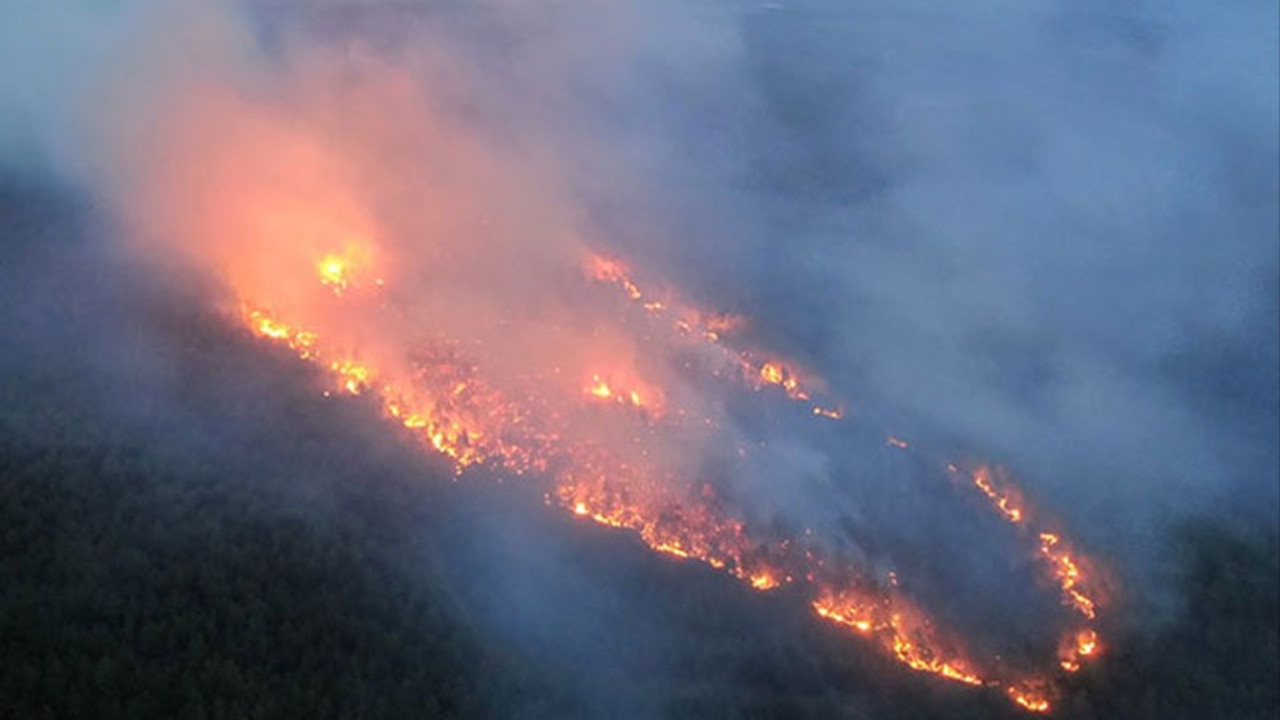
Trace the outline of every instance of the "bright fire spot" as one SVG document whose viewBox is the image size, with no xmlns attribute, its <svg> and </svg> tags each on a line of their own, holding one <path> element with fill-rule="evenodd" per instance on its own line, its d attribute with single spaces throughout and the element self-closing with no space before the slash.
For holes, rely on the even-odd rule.
<svg viewBox="0 0 1280 720">
<path fill-rule="evenodd" d="M 355 288 L 367 278 L 373 265 L 374 254 L 369 244 L 362 240 L 349 240 L 339 252 L 329 252 L 322 255 L 315 261 L 314 269 L 321 283 L 329 288 L 337 295 L 341 296 L 347 291 Z M 372 281 L 378 288 L 386 284 L 382 278 L 377 278 Z"/>
<path fill-rule="evenodd" d="M 1078 634 L 1077 639 L 1077 650 L 1080 655 L 1086 657 L 1091 656 L 1096 652 L 1097 646 L 1097 642 L 1096 633 L 1091 630 L 1085 630 Z"/>
<path fill-rule="evenodd" d="M 1096 631 L 1087 628 L 1074 634 L 1064 636 L 1059 654 L 1060 659 L 1059 664 L 1064 671 L 1070 673 L 1077 672 L 1081 667 L 1083 661 L 1097 656 L 1100 652 L 1099 643 Z"/>
<path fill-rule="evenodd" d="M 833 408 L 826 408 L 819 406 L 814 406 L 812 411 L 814 415 L 834 420 L 839 420 L 843 418 L 843 413 L 841 410 Z"/>
<path fill-rule="evenodd" d="M 345 290 L 349 284 L 347 263 L 344 259 L 336 255 L 328 255 L 320 260 L 317 267 L 322 283 L 332 286 L 338 292 Z"/>
<path fill-rule="evenodd" d="M 370 378 L 370 370 L 365 366 L 353 361 L 335 361 L 330 364 L 330 368 L 338 377 L 342 389 L 353 395 L 358 395 L 368 386 Z"/>
<path fill-rule="evenodd" d="M 586 394 L 599 400 L 612 401 L 644 410 L 655 415 L 660 414 L 662 409 L 658 397 L 650 401 L 653 393 L 634 388 L 628 389 L 619 388 L 595 373 L 586 388 Z"/>
<path fill-rule="evenodd" d="M 592 395 L 598 398 L 604 399 L 608 399 L 613 396 L 613 392 L 609 385 L 598 376 L 600 375 L 595 375 L 588 391 Z"/>
<path fill-rule="evenodd" d="M 773 576 L 767 573 L 760 573 L 750 577 L 750 583 L 753 588 L 759 590 L 768 590 L 777 587 L 778 583 Z"/>
</svg>

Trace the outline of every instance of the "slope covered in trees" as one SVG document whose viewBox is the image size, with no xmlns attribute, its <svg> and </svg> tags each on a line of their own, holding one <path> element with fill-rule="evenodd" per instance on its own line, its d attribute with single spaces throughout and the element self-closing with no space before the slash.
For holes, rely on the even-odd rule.
<svg viewBox="0 0 1280 720">
<path fill-rule="evenodd" d="M 0 273 L 0 534 L 0 716 L 20 718 L 861 718 L 1021 718 L 996 691 L 974 691 L 908 673 L 818 620 L 787 592 L 759 595 L 708 569 L 652 555 L 632 538 L 545 509 L 538 487 L 477 477 L 455 485 L 447 468 L 378 423 L 376 409 L 358 399 L 324 398 L 287 355 L 263 349 L 204 313 L 93 255 L 71 213 L 46 197 L 0 197 L 5 262 Z M 1075 679 L 1058 715 L 1075 718 L 1273 718 L 1277 711 L 1278 559 L 1274 528 L 1231 528 L 1220 520 L 1189 525 L 1171 535 L 1181 571 L 1177 608 L 1165 621 L 1136 621 L 1104 661 Z"/>
</svg>

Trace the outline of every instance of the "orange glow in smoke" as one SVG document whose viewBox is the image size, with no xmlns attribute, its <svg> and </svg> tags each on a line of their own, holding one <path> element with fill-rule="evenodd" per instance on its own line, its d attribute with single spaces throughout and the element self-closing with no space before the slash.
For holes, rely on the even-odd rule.
<svg viewBox="0 0 1280 720">
<path fill-rule="evenodd" d="M 530 475 L 547 484 L 546 499 L 573 517 L 632 533 L 657 553 L 707 564 L 755 590 L 795 592 L 821 618 L 909 669 L 966 685 L 1005 687 L 1012 701 L 1033 712 L 1047 711 L 1050 684 L 1065 655 L 1040 677 L 1027 679 L 993 659 L 973 657 L 959 634 L 942 627 L 896 583 L 824 550 L 820 540 L 746 522 L 740 509 L 699 476 L 695 450 L 727 445 L 719 394 L 752 392 L 801 408 L 802 422 L 842 421 L 844 405 L 802 364 L 748 344 L 746 319 L 699 308 L 671 290 L 637 278 L 623 262 L 598 255 L 556 233 L 574 227 L 554 199 L 545 198 L 543 169 L 515 165 L 455 130 L 420 101 L 416 84 L 396 74 L 375 76 L 370 94 L 298 100 L 319 105 L 313 122 L 291 122 L 275 110 L 252 109 L 238 93 L 208 91 L 185 103 L 150 155 L 155 167 L 135 193 L 163 211 L 145 219 L 150 243 L 183 237 L 182 253 L 226 292 L 237 319 L 253 336 L 287 349 L 322 375 L 327 395 L 358 396 L 397 430 L 450 459 L 456 473 L 481 465 L 503 477 Z M 1081 623 L 1094 620 L 1099 606 L 1088 561 L 1056 530 L 1038 535 L 1038 557 L 1075 613 L 1069 660 L 1078 663 L 1103 647 L 1095 632 L 1081 642 Z M 1012 484 L 980 469 L 971 480 L 997 513 L 1020 528 L 1029 526 L 1029 507 Z M 363 166 L 362 157 L 403 151 L 430 157 L 448 173 Z M 889 445 L 906 449 L 907 442 L 890 435 Z M 337 112 L 356 105 L 379 112 Z"/>
<path fill-rule="evenodd" d="M 872 583 L 838 580 L 811 564 L 814 554 L 785 551 L 784 546 L 755 540 L 745 525 L 693 497 L 672 492 L 678 484 L 625 462 L 601 448 L 564 443 L 565 431 L 515 420 L 524 417 L 517 403 L 489 389 L 468 372 L 438 384 L 401 385 L 387 380 L 367 365 L 329 353 L 315 332 L 295 328 L 257 309 L 242 313 L 248 327 L 261 337 L 286 344 L 304 359 L 316 361 L 332 373 L 339 390 L 349 394 L 374 393 L 380 400 L 385 413 L 457 463 L 458 469 L 485 462 L 518 474 L 560 467 L 550 499 L 576 515 L 604 525 L 636 532 L 652 550 L 680 559 L 697 559 L 739 578 L 754 590 L 767 591 L 803 576 L 816 594 L 811 604 L 817 615 L 881 647 L 886 654 L 914 670 L 972 686 L 1001 682 L 998 674 L 990 682 L 966 657 L 940 638 L 931 619 L 890 589 Z M 1041 533 L 1041 549 L 1064 593 L 1090 619 L 1095 605 L 1080 588 L 1082 571 L 1057 534 Z M 1019 525 L 1024 519 L 1021 502 L 1005 482 L 998 489 L 989 470 L 981 467 L 973 473 L 973 483 L 1007 521 Z M 584 395 L 595 400 L 641 407 L 645 404 L 639 391 L 616 387 L 600 374 L 593 374 Z M 1004 684 L 1010 699 L 1025 710 L 1040 713 L 1050 709 L 1041 679 Z M 1080 660 L 1095 655 L 1098 643 L 1095 630 L 1077 632 L 1071 652 L 1060 652 L 1059 667 L 1068 673 L 1077 670 Z M 760 375 L 767 384 L 787 388 L 794 374 L 772 361 L 761 366 Z M 888 444 L 899 449 L 909 445 L 891 435 Z M 461 395 L 474 404 L 470 409 L 456 402 Z M 617 272 L 616 266 L 606 264 L 607 273 Z"/>
</svg>

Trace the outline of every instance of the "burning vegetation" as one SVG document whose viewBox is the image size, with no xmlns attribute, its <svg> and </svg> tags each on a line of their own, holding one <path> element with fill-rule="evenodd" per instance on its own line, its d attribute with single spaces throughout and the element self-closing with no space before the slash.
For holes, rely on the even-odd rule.
<svg viewBox="0 0 1280 720">
<path fill-rule="evenodd" d="M 361 348 L 329 342 L 321 328 L 297 326 L 252 298 L 241 297 L 239 318 L 254 335 L 282 345 L 329 373 L 332 392 L 372 396 L 389 419 L 452 460 L 458 473 L 480 463 L 512 476 L 538 472 L 552 479 L 546 502 L 565 508 L 571 515 L 635 533 L 653 550 L 676 558 L 703 562 L 736 578 L 758 592 L 791 585 L 810 595 L 814 612 L 912 670 L 972 686 L 1000 687 L 1017 705 L 1031 712 L 1049 711 L 1055 673 L 1072 673 L 1101 653 L 1101 642 L 1093 625 L 1100 607 L 1088 561 L 1056 532 L 1040 529 L 1020 492 L 1002 474 L 983 465 L 968 471 L 946 466 L 953 480 L 969 485 L 995 512 L 1036 544 L 1044 571 L 1082 623 L 1064 631 L 1056 664 L 1033 676 L 1003 666 L 997 659 L 981 662 L 968 656 L 958 635 L 941 627 L 897 588 L 896 576 L 886 584 L 860 568 L 841 563 L 810 537 L 778 537 L 739 520 L 713 485 L 678 475 L 678 469 L 658 457 L 663 436 L 692 428 L 714 431 L 719 419 L 679 405 L 654 377 L 642 377 L 632 361 L 591 373 L 575 394 L 546 393 L 543 384 L 499 387 L 484 377 L 482 367 L 446 340 L 419 346 L 403 364 L 385 366 L 362 358 Z M 616 286 L 623 302 L 614 311 L 637 314 L 651 342 L 697 357 L 696 369 L 752 392 L 771 392 L 809 407 L 814 415 L 839 421 L 843 414 L 815 401 L 822 385 L 790 363 L 730 344 L 724 337 L 743 322 L 698 310 L 671 299 L 651 300 L 620 261 L 590 254 L 583 265 L 587 293 L 592 283 Z M 334 290 L 323 303 L 361 305 L 372 314 L 388 312 L 391 289 L 381 281 L 361 281 L 343 256 L 323 255 L 314 262 L 316 287 Z M 631 429 L 636 442 L 621 449 L 578 419 L 600 413 L 599 423 L 620 422 Z M 909 450 L 908 442 L 890 435 L 889 446 Z"/>
<path fill-rule="evenodd" d="M 1056 526 L 1041 520 L 1012 482 L 991 468 L 949 466 L 956 487 L 1007 521 L 1077 620 L 1064 630 L 1057 654 L 1034 673 L 996 658 L 975 657 L 959 632 L 941 622 L 892 578 L 834 551 L 817 532 L 783 530 L 754 516 L 726 477 L 749 474 L 761 456 L 736 430 L 727 406 L 748 399 L 796 407 L 805 423 L 847 423 L 845 406 L 811 369 L 751 340 L 750 319 L 698 306 L 580 238 L 575 210 L 546 187 L 546 168 L 498 155 L 479 137 L 433 107 L 410 77 L 381 65 L 353 68 L 343 62 L 340 82 L 317 82 L 298 91 L 293 108 L 259 107 L 230 89 L 196 87 L 176 105 L 139 157 L 138 180 L 127 199 L 144 251 L 180 256 L 223 289 L 228 312 L 255 336 L 280 345 L 325 373 L 328 394 L 363 395 L 403 432 L 451 460 L 457 475 L 480 465 L 503 477 L 532 476 L 546 484 L 545 501 L 575 517 L 632 533 L 656 552 L 712 566 L 760 593 L 786 588 L 806 599 L 816 614 L 911 670 L 972 686 L 995 688 L 1029 711 L 1048 711 L 1056 677 L 1074 671 L 1104 651 L 1096 620 L 1103 605 L 1094 564 Z M 886 435 L 891 451 L 912 453 L 943 473 L 949 468 L 897 435 Z M 369 160 L 407 154 L 431 157 L 437 172 Z M 718 477 L 708 477 L 702 460 L 727 455 Z M 377 107 L 380 113 L 347 113 L 351 106 Z"/>
</svg>

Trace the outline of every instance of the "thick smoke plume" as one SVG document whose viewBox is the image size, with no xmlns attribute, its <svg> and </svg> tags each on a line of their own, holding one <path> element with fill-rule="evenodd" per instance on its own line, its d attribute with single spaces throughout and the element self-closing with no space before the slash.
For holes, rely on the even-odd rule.
<svg viewBox="0 0 1280 720">
<path fill-rule="evenodd" d="M 1165 523 L 1196 508 L 1274 522 L 1279 359 L 1277 12 L 1265 1 L 1211 9 L 1138 3 L 983 3 L 958 11 L 914 2 L 668 3 L 132 3 L 23 9 L 0 33 L 0 157 L 9 176 L 52 176 L 85 192 L 120 228 L 110 254 L 196 286 L 210 305 L 332 368 L 353 393 L 391 386 L 386 411 L 465 466 L 496 458 L 532 478 L 642 467 L 632 493 L 698 499 L 755 529 L 764 543 L 803 536 L 882 583 L 902 581 L 949 626 L 1011 624 L 1018 638 L 1060 610 L 1051 594 L 994 582 L 1039 560 L 1037 545 L 1010 552 L 1004 526 L 971 519 L 1001 498 L 1008 475 L 985 498 L 954 478 L 989 460 L 1010 466 L 1023 492 L 1003 499 L 1033 508 L 1112 560 L 1119 579 L 1149 581 Z M 424 366 L 455 369 L 434 379 L 473 404 L 438 432 L 415 409 Z M 562 483 L 547 500 L 637 530 Z M 645 535 L 651 546 L 724 562 L 719 554 Z M 589 448 L 589 462 L 559 451 L 525 452 L 521 442 Z M 738 575 L 762 588 L 785 580 L 745 569 Z"/>
</svg>

